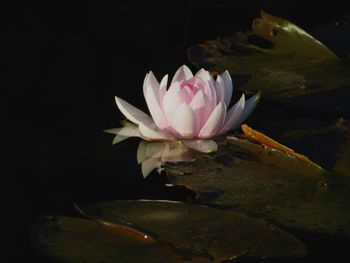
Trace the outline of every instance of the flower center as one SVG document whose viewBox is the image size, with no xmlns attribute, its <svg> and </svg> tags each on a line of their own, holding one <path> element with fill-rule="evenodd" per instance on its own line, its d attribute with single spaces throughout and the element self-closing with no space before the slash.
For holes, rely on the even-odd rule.
<svg viewBox="0 0 350 263">
<path fill-rule="evenodd" d="M 191 90 L 195 94 L 199 89 L 200 91 L 201 87 L 205 86 L 205 84 L 202 79 L 201 79 L 197 77 L 193 77 L 189 79 L 188 80 L 183 82 L 181 86 L 181 89 L 186 88 L 186 87 Z"/>
</svg>

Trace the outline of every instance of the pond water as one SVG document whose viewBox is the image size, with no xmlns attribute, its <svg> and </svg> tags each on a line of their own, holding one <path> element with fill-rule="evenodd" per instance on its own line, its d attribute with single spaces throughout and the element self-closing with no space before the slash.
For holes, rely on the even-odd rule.
<svg viewBox="0 0 350 263">
<path fill-rule="evenodd" d="M 248 29 L 258 7 L 250 9 L 243 4 L 242 13 L 232 21 L 214 16 L 219 21 L 206 29 L 196 30 L 206 8 L 224 12 L 230 5 L 226 2 L 222 5 L 207 4 L 201 7 L 202 12 L 194 12 L 195 3 L 188 9 L 181 5 L 167 9 L 163 5 L 164 16 L 149 14 L 135 18 L 127 4 L 107 17 L 102 9 L 97 24 L 76 38 L 59 42 L 58 49 L 47 70 L 41 69 L 46 75 L 40 86 L 46 87 L 33 91 L 32 97 L 37 97 L 31 110 L 24 112 L 18 128 L 26 128 L 26 139 L 20 136 L 10 160 L 14 175 L 9 181 L 9 196 L 14 196 L 10 211 L 16 218 L 15 223 L 20 225 L 9 240 L 22 251 L 21 256 L 40 262 L 50 262 L 49 258 L 35 248 L 30 239 L 30 228 L 43 215 L 59 215 L 77 218 L 87 217 L 119 223 L 121 219 L 112 216 L 119 209 L 129 222 L 141 227 L 135 235 L 146 233 L 156 240 L 166 241 L 162 251 L 167 251 L 180 262 L 190 259 L 194 262 L 209 262 L 228 255 L 227 250 L 234 249 L 238 262 L 254 262 L 266 256 L 265 262 L 283 262 L 280 258 L 273 258 L 274 255 L 282 255 L 284 262 L 337 262 L 346 256 L 350 237 L 350 216 L 348 210 L 350 202 L 350 138 L 349 127 L 350 109 L 347 104 L 350 98 L 349 81 L 326 91 L 294 97 L 287 96 L 280 99 L 266 96 L 248 120 L 250 126 L 306 156 L 323 168 L 321 172 L 314 167 L 298 161 L 283 153 L 274 153 L 255 142 L 243 140 L 241 131 L 235 134 L 242 142 L 220 137 L 219 152 L 206 155 L 181 151 L 171 156 L 164 154 L 164 146 L 153 146 L 134 138 L 112 145 L 113 135 L 103 132 L 104 129 L 118 127 L 122 118 L 114 103 L 114 96 L 118 95 L 147 112 L 141 88 L 144 75 L 151 69 L 159 79 L 166 74 L 173 74 L 178 67 L 186 62 L 195 71 L 195 66 L 189 62 L 186 52 L 189 47 L 220 36 L 228 36 L 243 29 Z M 156 221 L 181 219 L 179 224 L 170 227 L 180 233 L 192 217 L 183 219 L 183 207 L 177 208 L 175 203 L 169 203 L 173 210 L 167 214 L 158 212 L 167 209 L 165 204 L 157 205 L 157 212 L 140 204 L 135 213 L 145 208 L 145 213 L 127 216 L 134 210 L 124 203 L 109 203 L 118 200 L 136 200 L 140 199 L 182 201 L 194 206 L 193 215 L 211 215 L 206 220 L 217 221 L 221 210 L 229 213 L 213 231 L 210 237 L 199 242 L 203 246 L 199 250 L 190 243 L 185 242 L 188 236 L 168 237 Z M 350 40 L 348 19 L 323 17 L 316 22 L 304 18 L 300 20 L 307 29 L 343 59 L 344 67 L 348 66 L 348 51 L 343 43 Z M 243 221 L 241 228 L 246 235 L 238 236 L 244 246 L 224 248 L 229 237 L 221 233 L 233 233 L 226 220 L 231 220 L 238 225 Z M 277 243 L 269 243 L 269 234 L 296 252 L 291 256 L 286 251 L 277 249 Z M 233 73 L 234 82 L 243 90 L 248 76 Z M 150 159 L 162 172 L 141 165 Z M 272 234 L 262 227 L 270 224 L 278 230 Z M 143 215 L 154 216 L 153 221 L 137 221 Z M 254 243 L 255 236 L 264 240 L 265 248 Z M 210 210 L 200 210 L 198 203 L 206 204 Z M 137 157 L 138 151 L 150 152 L 141 157 Z M 294 255 L 303 255 L 306 247 L 308 255 L 300 258 Z M 192 224 L 190 231 L 201 231 Z M 186 160 L 192 161 L 178 164 L 173 161 Z M 156 42 L 155 37 L 161 35 L 165 38 Z M 78 226 L 88 224 L 83 222 L 72 222 Z M 94 213 L 97 207 L 106 213 Z M 265 176 L 266 183 L 255 175 Z M 157 247 L 153 252 L 156 258 L 159 252 Z M 338 19 L 337 25 L 329 21 Z M 64 228 L 67 221 L 62 220 Z"/>
</svg>

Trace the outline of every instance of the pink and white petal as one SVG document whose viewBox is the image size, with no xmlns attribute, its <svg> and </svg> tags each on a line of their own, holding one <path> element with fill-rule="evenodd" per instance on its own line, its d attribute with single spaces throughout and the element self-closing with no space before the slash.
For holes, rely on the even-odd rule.
<svg viewBox="0 0 350 263">
<path fill-rule="evenodd" d="M 180 105 L 180 106 L 174 113 L 170 121 L 171 125 L 174 129 L 181 137 L 186 139 L 193 138 L 198 128 L 197 127 L 197 120 L 193 110 L 192 109 L 188 104 L 184 103 Z"/>
<path fill-rule="evenodd" d="M 145 98 L 146 90 L 146 86 L 148 78 L 149 73 L 146 73 L 143 84 L 143 92 Z"/>
<path fill-rule="evenodd" d="M 237 121 L 237 125 L 240 126 L 249 116 L 255 108 L 259 102 L 261 97 L 261 92 L 258 92 L 258 93 L 248 99 L 245 103 L 244 109 L 241 115 L 240 116 L 239 120 Z"/>
<path fill-rule="evenodd" d="M 149 159 L 144 161 L 141 165 L 141 169 L 143 177 L 146 178 L 154 169 L 162 167 L 161 166 L 162 162 L 157 158 L 151 158 Z"/>
<path fill-rule="evenodd" d="M 209 138 L 215 136 L 221 128 L 224 123 L 226 114 L 226 105 L 222 102 L 220 102 L 215 108 L 206 122 L 200 131 L 198 137 L 201 138 Z"/>
<path fill-rule="evenodd" d="M 117 106 L 124 116 L 130 121 L 136 124 L 143 123 L 152 123 L 153 121 L 150 116 L 135 107 L 122 99 L 116 96 L 115 95 L 115 99 Z"/>
<path fill-rule="evenodd" d="M 191 103 L 193 97 L 193 93 L 191 89 L 187 86 L 183 87 L 179 92 L 180 93 L 178 93 L 181 99 L 181 101 L 187 103 L 185 104 L 190 104 L 190 101 Z"/>
<path fill-rule="evenodd" d="M 182 99 L 181 98 L 179 95 L 180 90 L 180 86 L 178 82 L 175 82 L 175 83 L 171 85 L 169 89 L 164 96 L 162 103 L 162 107 L 165 115 L 169 125 L 169 120 L 172 118 L 173 114 L 178 108 L 182 103 Z"/>
<path fill-rule="evenodd" d="M 140 135 L 138 126 L 132 126 L 130 127 L 125 127 L 109 129 L 104 130 L 104 132 L 105 132 L 122 136 L 127 137 L 141 137 L 141 133 Z"/>
<path fill-rule="evenodd" d="M 238 128 L 240 124 L 239 121 L 240 118 L 245 106 L 245 97 L 243 93 L 239 101 L 228 111 L 226 119 L 224 124 L 218 134 L 220 135 L 225 133 L 229 131 L 230 130 Z"/>
<path fill-rule="evenodd" d="M 166 94 L 167 89 L 168 75 L 165 75 L 162 79 L 160 83 L 159 92 L 159 102 L 162 107 L 162 103 L 161 103 L 163 99 L 165 94 Z"/>
<path fill-rule="evenodd" d="M 154 75 L 152 71 L 151 70 L 148 74 L 148 76 L 146 80 L 146 85 L 150 85 L 154 90 L 158 90 L 160 85 L 158 81 Z"/>
<path fill-rule="evenodd" d="M 225 99 L 225 84 L 221 76 L 217 76 L 217 78 L 215 82 L 215 86 L 216 96 L 217 100 L 216 103 L 223 101 L 225 102 L 224 97 Z M 229 105 L 225 103 L 227 108 Z"/>
<path fill-rule="evenodd" d="M 197 139 L 195 140 L 184 140 L 182 141 L 185 146 L 196 151 L 204 153 L 209 153 L 217 151 L 218 147 L 217 143 L 216 142 L 212 140 L 207 140 Z"/>
<path fill-rule="evenodd" d="M 196 93 L 196 94 L 193 98 L 190 104 L 189 104 L 191 108 L 195 111 L 202 108 L 206 106 L 206 99 L 204 94 L 202 90 L 201 90 Z"/>
<path fill-rule="evenodd" d="M 207 98 L 206 106 L 207 104 L 207 106 L 210 110 L 211 113 L 217 105 L 217 101 L 215 88 L 214 84 L 210 84 L 208 81 L 206 84 L 202 86 L 202 89 Z"/>
<path fill-rule="evenodd" d="M 175 83 L 176 82 L 182 83 L 182 82 L 187 80 L 194 76 L 193 75 L 190 69 L 185 65 L 183 65 L 177 70 L 172 80 L 171 84 Z"/>
<path fill-rule="evenodd" d="M 140 123 L 139 126 L 139 130 L 142 137 L 147 140 L 154 141 L 165 141 L 172 140 L 175 138 L 170 133 L 156 129 L 155 125 L 149 125 L 142 123 Z"/>
<path fill-rule="evenodd" d="M 231 77 L 228 71 L 227 70 L 220 75 L 225 85 L 225 97 L 224 99 L 225 103 L 227 106 L 228 107 L 232 97 L 233 90 L 233 86 Z"/>
<path fill-rule="evenodd" d="M 209 117 L 212 111 L 207 105 L 207 101 L 208 101 L 206 96 L 203 92 L 202 90 L 199 90 L 192 100 L 190 104 L 190 106 L 193 110 L 196 116 L 198 122 L 198 126 L 201 127 L 202 127 Z"/>
<path fill-rule="evenodd" d="M 153 73 L 151 71 L 148 78 L 146 82 L 145 97 L 146 102 L 152 117 L 156 125 L 161 129 L 166 128 L 168 125 L 161 106 L 160 107 L 159 98 L 159 84 L 155 83 L 156 82 L 155 77 L 152 81 L 153 76 L 152 78 Z"/>
<path fill-rule="evenodd" d="M 208 82 L 212 85 L 214 86 L 214 80 L 210 73 L 202 68 L 202 69 L 199 70 L 195 75 L 195 77 L 199 77 L 200 78 L 205 82 L 207 83 Z"/>
</svg>

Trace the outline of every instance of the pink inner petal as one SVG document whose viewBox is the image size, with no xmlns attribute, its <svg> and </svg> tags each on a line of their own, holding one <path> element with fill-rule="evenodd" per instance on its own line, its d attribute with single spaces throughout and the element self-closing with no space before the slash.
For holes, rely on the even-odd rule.
<svg viewBox="0 0 350 263">
<path fill-rule="evenodd" d="M 209 108 L 208 106 L 207 108 L 207 99 L 205 94 L 200 90 L 194 97 L 191 102 L 190 105 L 190 106 L 195 113 L 195 114 L 197 118 L 199 128 L 203 126 L 206 121 L 209 117 L 211 112 Z"/>
<path fill-rule="evenodd" d="M 193 96 L 193 92 L 191 88 L 187 86 L 183 87 L 179 92 L 180 93 L 178 93 L 181 98 L 182 102 L 186 102 L 184 103 L 189 104 L 192 100 Z"/>
<path fill-rule="evenodd" d="M 171 84 L 174 84 L 172 83 L 177 82 L 182 83 L 182 82 L 187 80 L 194 76 L 193 75 L 190 69 L 185 65 L 183 65 L 177 70 L 172 80 Z"/>
</svg>

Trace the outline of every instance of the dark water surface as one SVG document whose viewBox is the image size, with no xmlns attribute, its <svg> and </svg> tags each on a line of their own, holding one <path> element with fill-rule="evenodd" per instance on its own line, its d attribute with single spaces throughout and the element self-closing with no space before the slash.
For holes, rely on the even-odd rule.
<svg viewBox="0 0 350 263">
<path fill-rule="evenodd" d="M 142 92 L 142 82 L 147 71 L 152 70 L 159 79 L 165 74 L 172 74 L 184 63 L 190 65 L 187 59 L 186 51 L 189 46 L 210 39 L 231 34 L 236 31 L 249 28 L 251 20 L 263 9 L 273 14 L 284 17 L 307 29 L 337 53 L 343 56 L 349 54 L 350 32 L 346 24 L 334 31 L 333 21 L 339 21 L 350 13 L 339 2 L 308 4 L 291 1 L 276 2 L 272 1 L 175 1 L 160 3 L 153 1 L 117 1 L 111 5 L 96 2 L 88 5 L 29 5 L 11 8 L 13 16 L 9 26 L 11 59 L 9 64 L 13 88 L 7 93 L 11 106 L 6 111 L 10 115 L 7 119 L 11 141 L 5 140 L 7 160 L 5 166 L 7 171 L 3 187 L 5 191 L 5 217 L 9 224 L 5 225 L 9 233 L 4 239 L 6 251 L 10 252 L 11 262 L 18 258 L 40 262 L 49 262 L 31 247 L 29 229 L 41 214 L 57 214 L 79 216 L 72 204 L 123 199 L 162 199 L 185 200 L 185 189 L 170 190 L 164 186 L 166 179 L 154 172 L 145 181 L 136 160 L 136 150 L 140 141 L 133 139 L 116 146 L 111 145 L 113 136 L 103 133 L 103 129 L 118 127 L 121 116 L 114 103 L 114 94 L 147 111 Z M 308 101 L 296 102 L 300 107 L 292 112 L 287 107 L 272 117 L 268 110 L 256 114 L 249 122 L 258 128 L 262 117 L 267 121 L 306 118 L 316 119 L 322 122 L 331 123 L 339 117 L 350 117 L 348 103 L 349 92 L 345 88 L 325 96 L 335 102 L 326 113 L 316 107 L 304 114 Z M 347 253 L 349 239 L 293 231 L 295 235 L 309 248 L 310 256 L 297 262 L 339 262 Z M 327 143 L 327 135 L 322 135 L 316 140 L 294 141 L 288 138 L 281 141 L 305 154 L 325 167 L 331 167 L 336 161 L 327 155 L 337 143 Z M 274 108 L 267 102 L 263 102 L 260 108 Z M 269 127 L 266 131 L 273 135 L 277 128 Z M 324 147 L 324 153 L 317 148 L 321 143 Z"/>
</svg>

